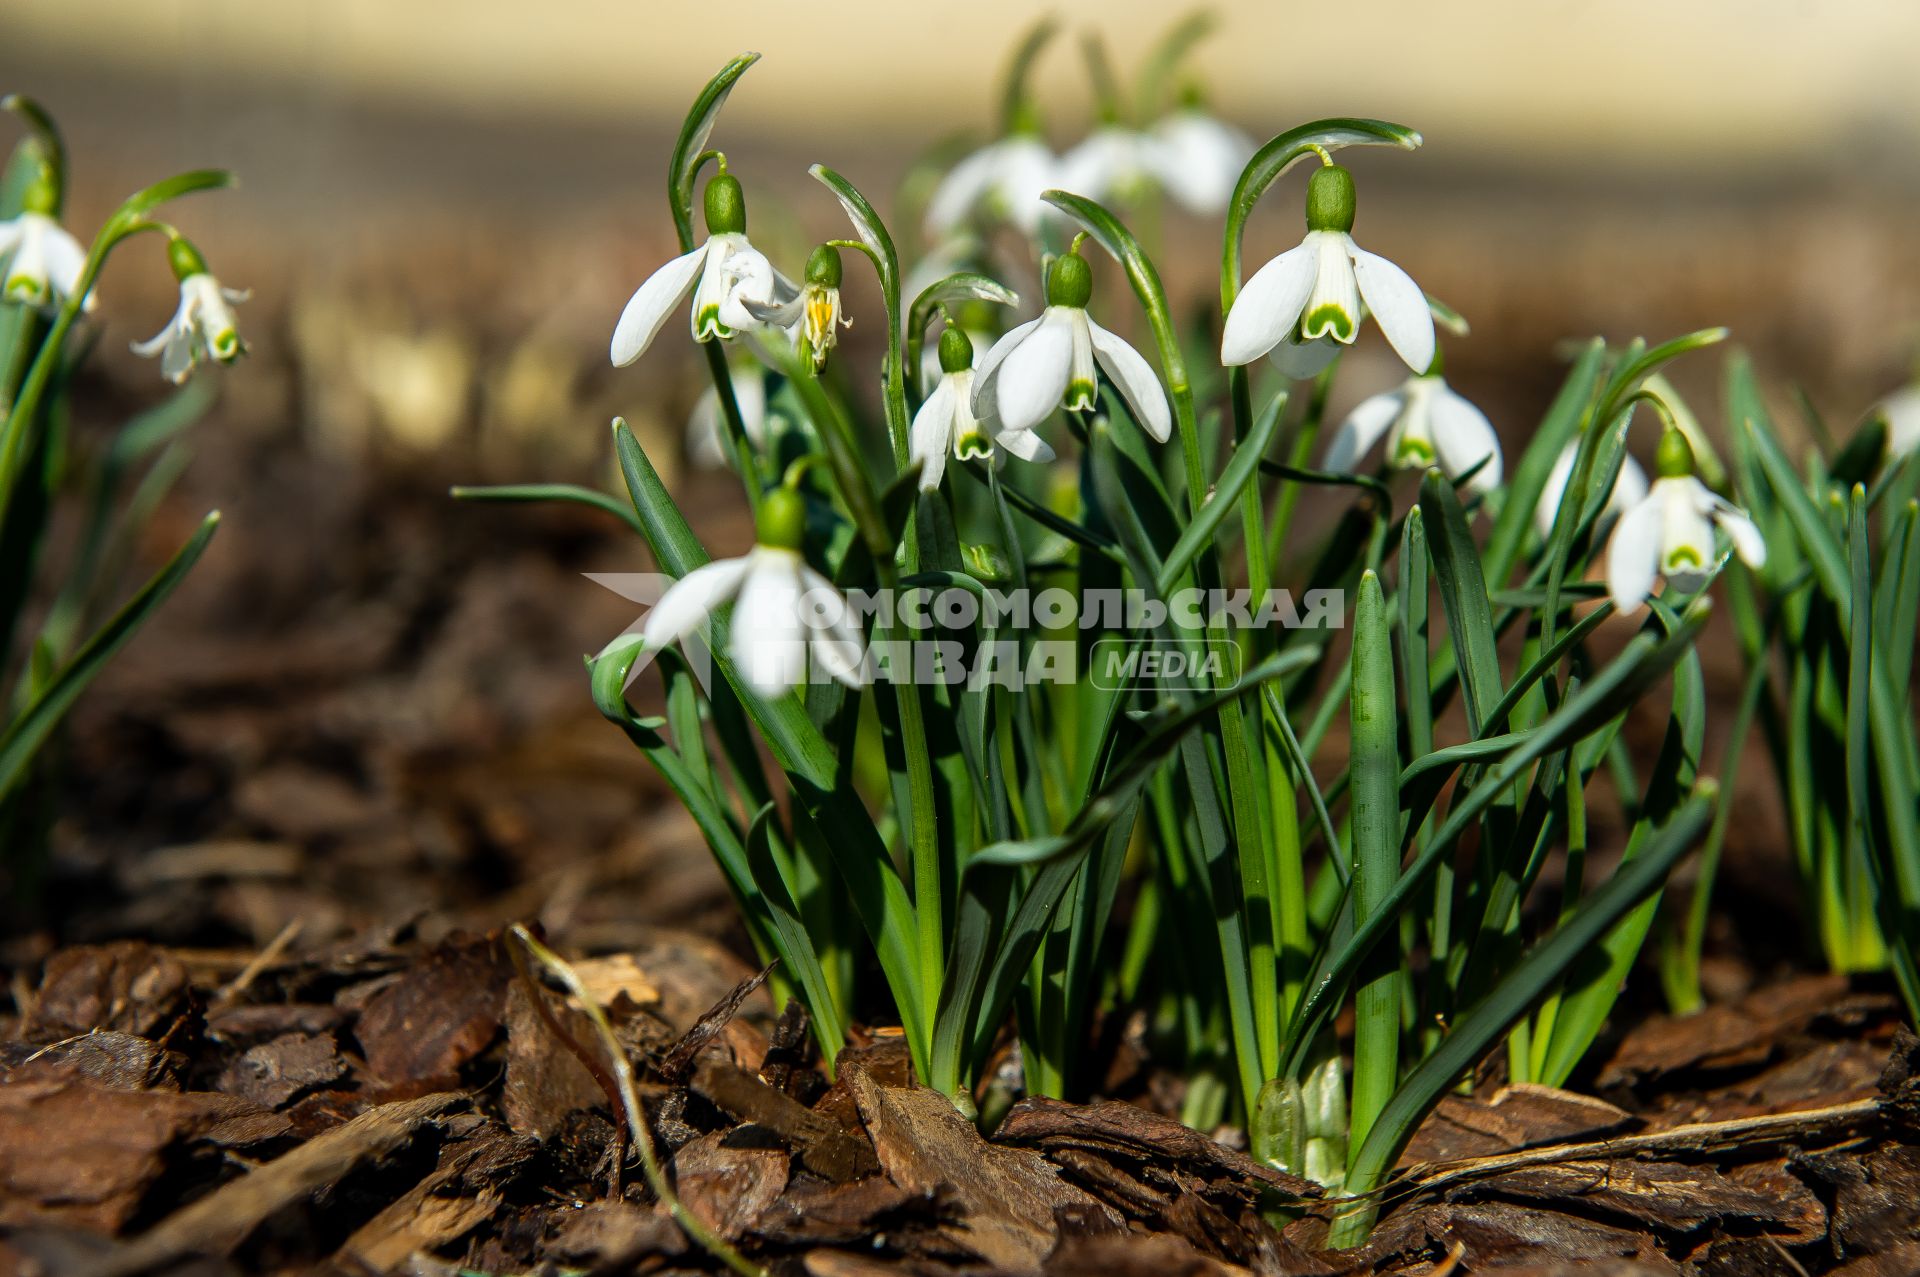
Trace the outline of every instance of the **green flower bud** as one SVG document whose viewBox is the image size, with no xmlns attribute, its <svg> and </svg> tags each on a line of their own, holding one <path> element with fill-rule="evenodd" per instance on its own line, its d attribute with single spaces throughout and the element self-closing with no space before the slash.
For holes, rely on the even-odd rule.
<svg viewBox="0 0 1920 1277">
<path fill-rule="evenodd" d="M 828 288 L 839 288 L 843 278 L 842 260 L 838 249 L 830 245 L 822 244 L 814 249 L 807 262 L 805 270 L 805 282 Z"/>
<path fill-rule="evenodd" d="M 747 228 L 743 189 L 737 179 L 726 173 L 720 173 L 710 180 L 706 188 L 704 198 L 705 216 L 709 234 L 743 234 Z"/>
<path fill-rule="evenodd" d="M 758 515 L 758 543 L 765 547 L 798 551 L 804 542 L 806 515 L 804 498 L 791 488 L 779 487 L 768 493 L 762 501 Z"/>
<path fill-rule="evenodd" d="M 1090 298 L 1092 282 L 1090 266 L 1078 253 L 1071 251 L 1054 260 L 1049 274 L 1046 293 L 1048 305 L 1084 308 Z"/>
<path fill-rule="evenodd" d="M 59 181 L 52 167 L 44 163 L 39 166 L 37 175 L 22 194 L 21 201 L 22 211 L 57 218 L 62 202 Z"/>
<path fill-rule="evenodd" d="M 988 544 L 964 544 L 962 548 L 963 562 L 968 574 L 987 584 L 1002 584 L 1012 579 L 1011 561 L 999 547 Z"/>
<path fill-rule="evenodd" d="M 974 355 L 973 344 L 962 329 L 950 324 L 942 332 L 938 345 L 939 362 L 944 373 L 955 373 L 965 371 L 972 367 Z"/>
<path fill-rule="evenodd" d="M 1683 433 L 1677 429 L 1670 427 L 1664 431 L 1656 452 L 1655 464 L 1657 477 L 1662 479 L 1691 477 L 1694 473 L 1695 465 L 1693 449 Z"/>
<path fill-rule="evenodd" d="M 207 265 L 198 250 L 184 237 L 174 236 L 169 239 L 167 248 L 168 262 L 177 280 L 183 281 L 195 275 L 207 272 Z"/>
<path fill-rule="evenodd" d="M 1313 174 L 1309 182 L 1306 200 L 1306 220 L 1309 231 L 1350 232 L 1354 221 L 1356 200 L 1354 184 L 1350 172 L 1342 166 L 1327 163 Z"/>
</svg>

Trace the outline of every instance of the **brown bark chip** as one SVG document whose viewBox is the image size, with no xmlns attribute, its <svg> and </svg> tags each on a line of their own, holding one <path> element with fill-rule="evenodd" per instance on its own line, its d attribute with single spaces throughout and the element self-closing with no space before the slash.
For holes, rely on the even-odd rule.
<svg viewBox="0 0 1920 1277">
<path fill-rule="evenodd" d="M 109 945 L 68 948 L 49 957 L 39 987 L 20 1028 L 20 1037 L 29 1042 L 46 1043 L 102 1029 L 157 1039 L 186 1008 L 190 981 L 186 968 L 170 954 L 143 942 L 122 942 Z"/>
<path fill-rule="evenodd" d="M 462 1065 L 486 1048 L 499 1031 L 511 968 L 492 939 L 456 938 L 436 947 L 425 958 L 375 993 L 361 1012 L 355 1030 L 369 1068 L 387 1082 L 453 1081 Z"/>
<path fill-rule="evenodd" d="M 1108 1227 L 1120 1227 L 1119 1215 L 1083 1191 L 1064 1182 L 1057 1168 L 1033 1151 L 988 1144 L 946 1098 L 931 1090 L 882 1088 L 856 1064 L 843 1066 L 840 1075 L 857 1105 L 882 1169 L 898 1187 L 916 1194 L 951 1193 L 963 1221 L 949 1230 L 951 1238 L 990 1266 L 1013 1272 L 1037 1272 L 1057 1241 L 1057 1213 L 1073 1210 Z"/>
<path fill-rule="evenodd" d="M 168 1150 L 193 1141 L 236 1148 L 273 1139 L 287 1130 L 287 1120 L 243 1099 L 226 1095 L 117 1089 L 78 1079 L 17 1082 L 0 1088 L 0 1226 L 51 1224 L 114 1233 L 131 1221 L 148 1192 L 169 1167 Z"/>
<path fill-rule="evenodd" d="M 267 1108 L 280 1109 L 305 1092 L 338 1081 L 347 1074 L 347 1065 L 331 1035 L 287 1034 L 248 1049 L 228 1066 L 217 1083 L 219 1090 L 246 1098 Z"/>
</svg>

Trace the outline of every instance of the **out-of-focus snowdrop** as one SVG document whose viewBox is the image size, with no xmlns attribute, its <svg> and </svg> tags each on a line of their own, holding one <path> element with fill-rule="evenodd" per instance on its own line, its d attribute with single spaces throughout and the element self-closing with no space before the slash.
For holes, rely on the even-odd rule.
<svg viewBox="0 0 1920 1277">
<path fill-rule="evenodd" d="M 87 252 L 57 221 L 62 196 L 57 175 L 45 169 L 25 189 L 20 213 L 0 223 L 0 259 L 7 260 L 0 295 L 9 301 L 44 307 L 68 299 L 79 285 Z M 91 292 L 82 304 L 90 310 L 94 301 Z"/>
<path fill-rule="evenodd" d="M 1355 213 L 1354 185 L 1349 171 L 1329 161 L 1309 179 L 1306 206 L 1307 234 L 1301 244 L 1271 260 L 1247 281 L 1226 317 L 1221 348 L 1222 363 L 1231 366 L 1245 365 L 1271 352 L 1276 365 L 1293 378 L 1314 375 L 1329 363 L 1340 347 L 1355 341 L 1362 320 L 1370 313 L 1396 352 L 1415 374 L 1427 373 L 1435 353 L 1434 321 L 1423 292 L 1407 273 L 1392 262 L 1357 247 L 1350 233 Z"/>
<path fill-rule="evenodd" d="M 1116 122 L 1103 124 L 1061 158 L 1058 185 L 1063 189 L 1103 203 L 1133 203 L 1150 195 L 1155 189 L 1166 184 L 1168 173 L 1167 157 L 1154 137 Z"/>
<path fill-rule="evenodd" d="M 1753 568 L 1765 565 L 1766 542 L 1748 515 L 1711 491 L 1694 476 L 1693 450 L 1679 429 L 1665 430 L 1656 457 L 1656 479 L 1646 496 L 1619 517 L 1608 545 L 1607 583 L 1611 599 L 1622 612 L 1636 608 L 1649 596 L 1658 577 L 1681 591 L 1697 590 L 1707 582 L 1723 558 L 1716 544 L 1715 528 L 1726 533 L 1739 557 Z"/>
<path fill-rule="evenodd" d="M 1215 216 L 1224 212 L 1244 168 L 1256 150 L 1253 140 L 1240 130 L 1206 112 L 1195 99 L 1160 119 L 1151 128 L 1159 180 L 1171 198 L 1189 212 L 1202 216 Z"/>
<path fill-rule="evenodd" d="M 1498 486 L 1502 477 L 1502 456 L 1497 435 L 1483 411 L 1451 389 L 1439 374 L 1412 376 L 1399 387 L 1361 401 L 1335 430 L 1322 464 L 1325 470 L 1353 473 L 1358 462 L 1384 434 L 1387 438 L 1386 458 L 1396 469 L 1437 467 L 1455 481 L 1472 471 L 1464 486 L 1469 494 L 1481 494 Z"/>
<path fill-rule="evenodd" d="M 198 364 L 208 358 L 230 365 L 244 353 L 247 345 L 239 338 L 233 306 L 248 299 L 250 292 L 224 288 L 207 269 L 206 263 L 195 247 L 183 237 L 175 235 L 169 241 L 168 258 L 179 285 L 180 299 L 176 310 L 166 327 L 149 341 L 131 343 L 132 352 L 143 357 L 161 356 L 161 374 L 176 384 L 184 383 Z"/>
<path fill-rule="evenodd" d="M 713 469 L 732 466 L 733 458 L 727 443 L 724 411 L 717 388 L 709 385 L 696 402 L 688 420 L 686 438 L 689 457 L 697 467 Z M 763 450 L 780 417 L 769 417 L 765 371 L 757 364 L 747 359 L 729 363 L 730 382 L 746 435 L 756 450 Z"/>
<path fill-rule="evenodd" d="M 1559 455 L 1548 475 L 1535 510 L 1535 527 L 1543 539 L 1550 535 L 1567 488 L 1577 456 L 1578 440 L 1568 443 Z M 1647 498 L 1649 487 L 1645 472 L 1631 456 L 1623 453 L 1620 468 L 1596 526 L 1597 531 L 1628 510 Z"/>
<path fill-rule="evenodd" d="M 950 236 L 976 215 L 1004 219 L 1029 236 L 1035 235 L 1049 206 L 1040 198 L 1044 192 L 1060 184 L 1061 163 L 1040 134 L 1038 124 L 1030 116 L 1007 135 L 966 156 L 944 176 L 930 197 L 925 216 L 925 228 L 929 238 L 942 239 Z"/>
<path fill-rule="evenodd" d="M 791 302 L 800 292 L 747 240 L 744 196 L 738 180 L 723 170 L 708 182 L 704 199 L 708 239 L 699 247 L 661 266 L 631 297 L 617 323 L 611 343 L 611 360 L 616 367 L 629 366 L 645 352 L 679 302 L 692 292 L 691 329 L 695 341 L 725 340 L 764 324 L 751 307 L 772 308 Z"/>
<path fill-rule="evenodd" d="M 1891 458 L 1920 451 L 1920 383 L 1895 392 L 1880 402 L 1876 409 L 1886 422 L 1886 455 Z"/>
</svg>

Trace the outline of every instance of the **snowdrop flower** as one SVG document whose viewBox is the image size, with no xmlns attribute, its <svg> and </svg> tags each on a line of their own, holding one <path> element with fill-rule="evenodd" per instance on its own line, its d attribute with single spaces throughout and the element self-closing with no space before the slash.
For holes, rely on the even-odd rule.
<svg viewBox="0 0 1920 1277">
<path fill-rule="evenodd" d="M 679 302 L 692 291 L 691 328 L 695 341 L 727 340 L 762 323 L 749 306 L 770 307 L 791 301 L 798 292 L 746 238 L 744 197 L 738 180 L 722 170 L 707 184 L 704 199 L 708 238 L 704 244 L 659 268 L 633 295 L 620 316 L 611 342 L 611 359 L 616 368 L 630 365 L 644 353 Z"/>
<path fill-rule="evenodd" d="M 248 349 L 239 336 L 233 306 L 248 299 L 250 292 L 224 288 L 209 272 L 199 252 L 186 239 L 176 236 L 169 241 L 168 257 L 180 288 L 180 302 L 169 324 L 151 339 L 130 344 L 134 353 L 147 359 L 160 354 L 162 375 L 176 384 L 184 383 L 198 363 L 209 358 L 230 365 Z"/>
<path fill-rule="evenodd" d="M 1647 495 L 1619 518 L 1608 546 L 1607 584 L 1610 596 L 1621 612 L 1636 608 L 1651 593 L 1656 577 L 1662 576 L 1678 590 L 1695 590 L 1704 585 L 1721 560 L 1715 541 L 1715 527 L 1727 533 L 1735 552 L 1752 568 L 1765 564 L 1766 546 L 1756 526 L 1744 512 L 1713 493 L 1694 476 L 1693 452 L 1682 433 L 1670 427 L 1663 436 L 1656 455 L 1656 479 Z"/>
<path fill-rule="evenodd" d="M 690 459 L 698 466 L 709 470 L 732 465 L 732 456 L 726 441 L 726 423 L 717 387 L 709 385 L 697 401 L 688 421 L 686 439 Z M 734 396 L 746 435 L 756 449 L 764 449 L 769 433 L 765 377 L 758 365 L 744 363 L 730 366 L 729 373 Z"/>
<path fill-rule="evenodd" d="M 1060 159 L 1059 187 L 1101 202 L 1136 201 L 1155 186 L 1165 184 L 1167 158 L 1153 137 L 1116 123 L 1103 124 Z"/>
<path fill-rule="evenodd" d="M 762 696 L 777 697 L 804 681 L 808 656 L 833 677 L 853 688 L 865 684 L 861 636 L 844 598 L 825 577 L 807 565 L 800 552 L 805 526 L 804 499 L 783 486 L 767 494 L 760 508 L 758 543 L 745 556 L 709 562 L 674 583 L 649 613 L 641 631 L 645 648 L 656 651 L 681 640 L 705 624 L 722 604 L 734 602 L 728 653 L 747 685 Z"/>
<path fill-rule="evenodd" d="M 973 343 L 963 329 L 950 325 L 943 331 L 937 347 L 942 378 L 913 419 L 910 436 L 910 459 L 921 464 L 919 487 L 927 493 L 939 488 L 949 451 L 955 459 L 991 458 L 996 443 L 1023 460 L 1043 463 L 1054 459 L 1054 451 L 1032 430 L 1007 430 L 991 417 L 976 416 L 974 405 Z"/>
<path fill-rule="evenodd" d="M 769 305 L 749 300 L 744 305 L 762 322 L 790 330 L 796 343 L 810 360 L 816 373 L 824 369 L 828 353 L 837 342 L 839 327 L 851 327 L 851 322 L 842 312 L 840 293 L 843 271 L 839 251 L 830 245 L 820 245 L 810 254 L 802 287 L 788 302 Z"/>
<path fill-rule="evenodd" d="M 1146 360 L 1126 342 L 1091 321 L 1085 308 L 1091 292 L 1091 268 L 1074 248 L 1053 262 L 1047 281 L 1047 306 L 1041 317 L 1010 330 L 989 351 L 976 377 L 972 407 L 976 416 L 997 415 L 1004 431 L 1031 431 L 1060 407 L 1072 412 L 1092 408 L 1097 401 L 1096 363 L 1108 373 L 1137 421 L 1155 440 L 1165 442 L 1171 433 L 1171 414 L 1164 390 Z"/>
<path fill-rule="evenodd" d="M 1498 439 L 1484 412 L 1449 388 L 1441 375 L 1431 373 L 1410 378 L 1394 390 L 1375 395 L 1358 404 L 1336 430 L 1323 460 L 1323 470 L 1350 472 L 1383 434 L 1387 436 L 1386 458 L 1396 469 L 1438 467 L 1454 481 L 1474 470 L 1465 487 L 1469 494 L 1484 493 L 1499 485 L 1502 477 L 1502 457 Z"/>
<path fill-rule="evenodd" d="M 5 300 L 43 306 L 71 297 L 82 276 L 87 252 L 56 220 L 60 196 L 51 176 L 44 173 L 27 188 L 20 214 L 0 223 L 0 257 L 9 257 L 0 294 Z M 83 305 L 90 310 L 94 301 L 90 292 Z"/>
<path fill-rule="evenodd" d="M 1242 172 L 1256 150 L 1252 140 L 1238 129 L 1213 117 L 1194 102 L 1164 117 L 1152 126 L 1151 133 L 1156 152 L 1156 169 L 1161 184 L 1178 204 L 1195 215 L 1214 216 L 1225 211 Z"/>
<path fill-rule="evenodd" d="M 1005 219 L 1030 236 L 1036 233 L 1047 207 L 1040 196 L 1058 184 L 1059 161 L 1039 134 L 1037 122 L 1030 119 L 1020 122 L 1010 134 L 970 154 L 949 171 L 931 194 L 925 216 L 925 228 L 930 239 L 944 239 L 978 211 Z"/>
<path fill-rule="evenodd" d="M 1878 409 L 1887 424 L 1886 455 L 1890 458 L 1920 450 L 1920 385 L 1914 385 L 1894 393 L 1881 402 Z"/>
<path fill-rule="evenodd" d="M 1543 539 L 1550 536 L 1575 463 L 1578 447 L 1578 440 L 1568 444 L 1561 452 L 1548 476 L 1535 511 L 1535 527 Z M 1649 490 L 1644 471 L 1631 456 L 1623 454 L 1620 469 L 1596 526 L 1603 525 L 1645 500 Z"/>
<path fill-rule="evenodd" d="M 1435 351 L 1434 323 L 1422 290 L 1405 272 L 1388 260 L 1358 248 L 1349 233 L 1354 220 L 1355 196 L 1351 176 L 1345 168 L 1328 162 L 1312 176 L 1307 189 L 1306 214 L 1308 232 L 1301 244 L 1268 262 L 1246 284 L 1225 319 L 1221 357 L 1226 366 L 1246 365 L 1270 351 L 1289 376 L 1311 375 L 1329 362 L 1339 346 L 1353 343 L 1363 317 L 1371 313 L 1394 350 L 1415 373 L 1427 372 Z"/>
</svg>

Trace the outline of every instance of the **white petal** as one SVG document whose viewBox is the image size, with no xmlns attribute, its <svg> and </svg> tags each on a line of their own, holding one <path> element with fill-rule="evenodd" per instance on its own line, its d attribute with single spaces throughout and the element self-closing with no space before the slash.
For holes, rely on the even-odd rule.
<svg viewBox="0 0 1920 1277">
<path fill-rule="evenodd" d="M 1050 307 L 1030 334 L 1016 346 L 993 373 L 997 414 L 1006 428 L 1016 430 L 1031 429 L 1047 419 L 1060 404 L 1068 386 L 1075 324 L 1069 307 Z"/>
<path fill-rule="evenodd" d="M 719 322 L 735 332 L 745 331 L 762 322 L 756 312 L 757 307 L 778 310 L 783 299 L 779 278 L 766 256 L 742 240 L 722 259 L 722 269 L 726 282 L 719 308 Z"/>
<path fill-rule="evenodd" d="M 1570 480 L 1577 453 L 1577 440 L 1565 446 L 1557 457 L 1543 485 L 1534 514 L 1535 529 L 1543 539 L 1551 535 L 1551 531 Z"/>
<path fill-rule="evenodd" d="M 982 418 L 996 412 L 993 395 L 995 378 L 1001 364 L 1039 325 L 1043 316 L 1016 326 L 994 342 L 977 366 L 972 395 L 974 413 Z"/>
<path fill-rule="evenodd" d="M 1426 373 L 1433 362 L 1435 347 L 1434 323 L 1423 292 L 1406 272 L 1388 260 L 1360 249 L 1352 248 L 1352 260 L 1361 295 L 1392 347 L 1415 374 Z"/>
<path fill-rule="evenodd" d="M 1472 494 L 1484 493 L 1498 486 L 1503 478 L 1503 462 L 1497 434 L 1484 413 L 1463 397 L 1442 385 L 1437 387 L 1430 404 L 1433 441 L 1442 470 L 1451 478 L 1456 478 L 1487 459 L 1466 485 L 1466 491 Z"/>
<path fill-rule="evenodd" d="M 776 697 L 804 679 L 806 651 L 805 632 L 800 613 L 802 595 L 799 556 L 791 551 L 758 547 L 749 555 L 750 566 L 740 590 L 732 618 L 730 654 L 742 678 L 761 696 Z"/>
<path fill-rule="evenodd" d="M 1277 370 L 1290 379 L 1301 380 L 1316 377 L 1337 358 L 1342 348 L 1332 337 L 1323 337 L 1300 343 L 1290 335 L 1269 351 L 1269 360 Z"/>
<path fill-rule="evenodd" d="M 632 363 L 647 349 L 668 316 L 693 285 L 707 251 L 707 245 L 672 260 L 655 272 L 632 296 L 621 314 L 612 338 L 610 353 L 613 366 L 623 367 Z"/>
<path fill-rule="evenodd" d="M 1735 551 L 1744 563 L 1755 569 L 1764 566 L 1766 559 L 1766 544 L 1758 528 L 1746 513 L 1723 499 L 1715 497 L 1712 517 L 1719 527 L 1728 534 Z"/>
<path fill-rule="evenodd" d="M 705 623 L 717 607 L 738 590 L 747 570 L 750 559 L 743 557 L 713 561 L 693 570 L 672 585 L 648 614 L 642 632 L 644 645 L 655 650 L 670 646 Z"/>
<path fill-rule="evenodd" d="M 1618 515 L 1646 498 L 1649 492 L 1649 484 L 1644 471 L 1632 456 L 1623 454 L 1621 467 L 1603 514 Z"/>
<path fill-rule="evenodd" d="M 1714 508 L 1714 497 L 1695 477 L 1675 477 L 1661 480 L 1653 486 L 1652 498 L 1660 500 L 1663 505 L 1660 568 L 1670 585 L 1683 590 L 1692 590 L 1700 587 L 1720 557 L 1710 513 Z"/>
<path fill-rule="evenodd" d="M 1029 134 L 1007 138 L 1000 144 L 993 195 L 1001 203 L 1008 219 L 1030 237 L 1038 230 L 1041 219 L 1052 208 L 1041 199 L 1044 192 L 1059 185 L 1059 162 L 1045 143 Z"/>
<path fill-rule="evenodd" d="M 949 233 L 964 220 L 984 198 L 997 170 L 998 143 L 980 149 L 963 159 L 950 170 L 936 187 L 929 201 L 925 217 L 925 226 L 930 238 L 939 238 Z"/>
<path fill-rule="evenodd" d="M 1322 470 L 1353 474 L 1360 460 L 1388 430 L 1404 408 L 1406 401 L 1405 386 L 1367 398 L 1355 407 L 1336 429 L 1321 462 Z"/>
<path fill-rule="evenodd" d="M 79 285 L 85 264 L 86 251 L 73 236 L 56 224 L 49 223 L 45 228 L 43 245 L 48 279 L 56 294 L 63 297 L 73 296 Z"/>
<path fill-rule="evenodd" d="M 131 351 L 140 357 L 149 358 L 158 355 L 177 330 L 186 326 L 188 321 L 188 300 L 183 297 L 165 327 L 148 340 L 130 343 Z"/>
<path fill-rule="evenodd" d="M 1607 583 L 1610 596 L 1618 609 L 1624 612 L 1638 607 L 1652 590 L 1658 572 L 1663 511 L 1660 498 L 1651 495 L 1623 515 L 1617 524 L 1608 545 Z"/>
<path fill-rule="evenodd" d="M 173 331 L 162 353 L 161 370 L 164 377 L 177 384 L 184 382 L 197 361 L 196 337 L 191 327 L 179 327 Z"/>
<path fill-rule="evenodd" d="M 1047 463 L 1055 459 L 1055 452 L 1038 433 L 1030 430 L 1003 430 L 995 438 L 996 447 L 1004 448 L 1009 454 L 1028 462 Z"/>
<path fill-rule="evenodd" d="M 809 650 L 814 662 L 844 684 L 858 688 L 868 682 L 864 662 L 865 646 L 862 635 L 849 607 L 829 580 L 809 567 L 802 566 L 800 573 L 801 586 L 806 595 L 801 614 L 809 636 Z M 827 615 L 816 615 L 823 608 Z"/>
<path fill-rule="evenodd" d="M 1882 402 L 1880 409 L 1887 421 L 1888 431 L 1886 447 L 1888 456 L 1892 457 L 1920 450 L 1920 386 L 1914 386 L 1895 393 Z"/>
<path fill-rule="evenodd" d="M 909 445 L 910 460 L 921 463 L 919 486 L 922 491 L 931 492 L 938 488 L 944 472 L 948 450 L 951 446 L 958 395 L 953 378 L 956 374 L 943 377 L 916 414 L 911 425 Z"/>
<path fill-rule="evenodd" d="M 1238 366 L 1252 362 L 1275 347 L 1291 333 L 1298 322 L 1316 275 L 1316 257 L 1311 244 L 1304 242 L 1269 261 L 1243 286 L 1225 320 L 1220 359 L 1226 366 Z"/>
<path fill-rule="evenodd" d="M 1143 356 L 1122 339 L 1089 319 L 1087 321 L 1096 358 L 1118 387 L 1139 424 L 1157 441 L 1164 442 L 1170 437 L 1172 422 L 1166 395 L 1160 382 Z"/>
</svg>

